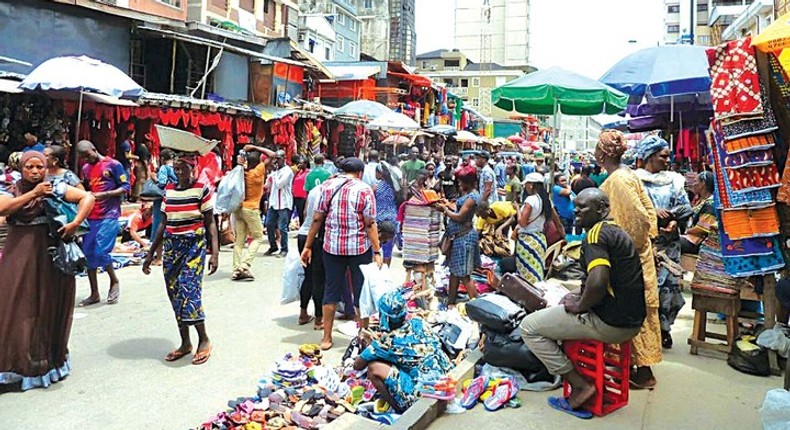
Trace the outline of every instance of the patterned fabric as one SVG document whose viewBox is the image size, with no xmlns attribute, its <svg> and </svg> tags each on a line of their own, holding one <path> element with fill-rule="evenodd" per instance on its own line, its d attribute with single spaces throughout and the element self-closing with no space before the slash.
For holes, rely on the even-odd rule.
<svg viewBox="0 0 790 430">
<path fill-rule="evenodd" d="M 545 256 L 547 249 L 547 244 L 545 235 L 541 232 L 533 233 L 527 233 L 523 231 L 519 231 L 516 246 L 516 265 L 519 275 L 533 285 L 544 280 L 545 260 Z"/>
<path fill-rule="evenodd" d="M 748 206 L 764 206 L 772 203 L 773 201 L 770 190 L 765 189 L 761 190 L 734 192 L 727 176 L 723 172 L 727 171 L 722 167 L 725 154 L 723 147 L 723 137 L 719 130 L 714 126 L 712 126 L 709 142 L 711 153 L 711 163 L 714 167 L 714 172 L 716 176 L 716 184 L 714 196 L 716 207 L 727 209 Z"/>
<path fill-rule="evenodd" d="M 395 190 L 391 184 L 383 179 L 377 182 L 375 193 L 377 214 L 376 218 L 377 222 L 384 221 L 396 221 L 398 209 Z"/>
<path fill-rule="evenodd" d="M 762 100 L 763 106 L 763 115 L 756 117 L 747 117 L 742 120 L 735 122 L 722 124 L 722 132 L 726 140 L 736 139 L 742 137 L 758 135 L 772 132 L 778 129 L 776 118 L 769 102 L 767 93 L 763 92 L 763 96 Z"/>
<path fill-rule="evenodd" d="M 768 166 L 752 167 L 745 167 L 737 169 L 728 169 L 727 174 L 728 180 L 732 187 L 733 191 L 748 191 L 774 188 L 781 186 L 781 179 L 776 165 L 773 164 Z"/>
<path fill-rule="evenodd" d="M 734 40 L 707 50 L 711 78 L 711 99 L 714 109 L 714 114 L 717 120 L 721 120 L 744 115 L 759 115 L 763 113 L 760 98 L 759 76 L 754 50 L 751 46 L 751 37 Z"/>
<path fill-rule="evenodd" d="M 378 339 L 373 341 L 360 355 L 366 362 L 381 361 L 391 364 L 395 372 L 391 371 L 385 382 L 388 390 L 403 409 L 408 408 L 416 399 L 416 388 L 419 380 L 446 374 L 452 367 L 452 363 L 442 349 L 441 341 L 438 337 L 421 318 L 412 318 L 400 327 L 390 332 L 384 334 Z"/>
<path fill-rule="evenodd" d="M 752 150 L 740 152 L 732 154 L 728 154 L 723 157 L 723 164 L 726 169 L 748 167 L 765 166 L 774 164 L 775 160 L 774 161 L 773 151 L 765 149 L 767 150 Z"/>
<path fill-rule="evenodd" d="M 740 257 L 751 256 L 768 255 L 774 253 L 774 245 L 771 237 L 761 237 L 736 240 L 732 240 L 722 229 L 719 233 L 721 245 L 720 251 L 722 256 L 727 257 Z"/>
<path fill-rule="evenodd" d="M 744 151 L 749 151 L 762 150 L 772 148 L 775 144 L 775 139 L 771 133 L 758 135 L 748 136 L 730 140 L 724 140 L 724 149 L 727 154 L 735 154 Z"/>
<path fill-rule="evenodd" d="M 692 209 L 685 188 L 685 178 L 678 173 L 666 171 L 655 173 L 651 173 L 643 169 L 639 169 L 634 172 L 643 183 L 645 189 L 653 204 L 654 208 L 674 211 L 679 208 L 683 208 L 683 213 L 690 214 Z"/>
<path fill-rule="evenodd" d="M 447 262 L 451 275 L 458 277 L 463 277 L 470 276 L 473 271 L 483 263 L 481 263 L 480 250 L 478 245 L 479 237 L 477 230 L 471 229 L 468 233 L 453 240 L 450 255 Z M 449 218 L 445 234 L 454 235 L 462 230 L 471 223 L 471 219 L 464 223 L 460 223 Z M 479 204 L 480 199 L 480 195 L 476 190 L 461 197 L 456 202 L 456 206 L 460 209 L 468 199 L 474 200 L 475 205 Z"/>
<path fill-rule="evenodd" d="M 365 253 L 371 245 L 365 227 L 365 219 L 375 220 L 377 216 L 375 196 L 371 188 L 361 180 L 338 177 L 327 182 L 323 187 L 316 211 L 326 214 L 325 224 L 324 251 L 334 255 L 360 255 Z M 337 195 L 333 196 L 338 189 Z"/>
<path fill-rule="evenodd" d="M 773 253 L 768 255 L 753 256 L 747 257 L 723 258 L 724 262 L 724 267 L 727 274 L 734 277 L 748 277 L 758 275 L 764 275 L 769 273 L 773 273 L 784 267 L 785 263 L 780 248 L 779 240 L 773 238 Z"/>
<path fill-rule="evenodd" d="M 774 53 L 768 53 L 769 67 L 771 76 L 779 90 L 781 95 L 786 99 L 785 102 L 786 105 L 790 104 L 790 80 L 787 75 L 778 58 Z"/>
<path fill-rule="evenodd" d="M 202 286 L 207 245 L 205 234 L 205 230 L 201 228 L 194 231 L 180 234 L 165 233 L 163 245 L 163 269 L 167 292 L 178 324 L 194 324 L 203 322 L 205 318 L 202 301 Z"/>
<path fill-rule="evenodd" d="M 208 187 L 199 182 L 195 182 L 192 187 L 182 190 L 177 189 L 175 184 L 171 184 L 166 187 L 165 196 L 162 203 L 161 211 L 167 215 L 166 226 L 166 232 L 172 234 L 185 234 L 192 233 L 204 227 L 204 213 L 213 210 L 213 204 L 211 200 L 211 193 Z"/>
<path fill-rule="evenodd" d="M 394 290 L 383 295 L 377 302 L 377 307 L 380 317 L 380 326 L 382 330 L 388 332 L 392 330 L 403 323 L 407 313 L 406 308 L 406 302 L 402 294 L 398 290 Z"/>
<path fill-rule="evenodd" d="M 711 233 L 701 245 L 693 279 L 691 285 L 692 290 L 702 290 L 733 294 L 737 294 L 739 290 L 741 281 L 729 275 L 725 269 L 724 260 L 720 251 L 722 248 L 717 224 L 711 225 Z"/>
<path fill-rule="evenodd" d="M 82 176 L 88 183 L 87 191 L 94 193 L 113 191 L 119 188 L 123 188 L 128 193 L 131 189 L 128 176 L 120 162 L 108 157 L 104 157 L 94 164 L 85 164 L 82 169 Z M 88 217 L 89 220 L 97 220 L 107 218 L 119 218 L 121 214 L 121 204 L 122 198 L 119 196 L 96 201 Z"/>
<path fill-rule="evenodd" d="M 59 183 L 65 183 L 70 186 L 75 187 L 82 183 L 77 175 L 73 172 L 69 170 L 64 170 L 63 174 L 55 175 L 47 175 L 46 180 L 50 182 L 54 185 L 56 185 Z"/>
<path fill-rule="evenodd" d="M 778 216 L 774 206 L 764 208 L 752 209 L 724 210 L 720 213 L 722 228 L 730 238 L 734 240 L 758 237 L 767 237 L 779 234 L 780 230 Z"/>
</svg>

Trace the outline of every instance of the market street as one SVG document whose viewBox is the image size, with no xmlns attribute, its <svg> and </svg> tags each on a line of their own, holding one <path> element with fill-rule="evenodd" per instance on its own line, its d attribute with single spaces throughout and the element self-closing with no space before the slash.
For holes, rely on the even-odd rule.
<svg viewBox="0 0 790 430">
<path fill-rule="evenodd" d="M 187 358 L 174 363 L 165 363 L 164 356 L 177 345 L 178 335 L 164 290 L 161 269 L 155 268 L 150 276 L 145 277 L 137 266 L 118 270 L 122 288 L 120 304 L 113 306 L 103 304 L 87 309 L 77 309 L 69 344 L 74 372 L 65 380 L 45 390 L 5 393 L 0 396 L 0 428 L 55 429 L 182 429 L 195 427 L 211 415 L 224 410 L 228 400 L 253 395 L 257 380 L 286 352 L 296 352 L 299 344 L 319 342 L 320 334 L 312 330 L 312 324 L 300 327 L 296 323 L 298 304 L 279 305 L 283 259 L 260 256 L 253 265 L 254 283 L 229 281 L 230 248 L 224 247 L 220 256 L 220 270 L 205 280 L 204 297 L 207 315 L 207 329 L 215 348 L 211 359 L 203 366 L 192 366 Z M 782 386 L 780 377 L 763 378 L 746 375 L 729 368 L 724 360 L 689 355 L 686 342 L 691 326 L 691 308 L 688 304 L 676 325 L 675 347 L 665 352 L 665 361 L 655 369 L 660 381 L 655 391 L 631 391 L 629 406 L 602 419 L 583 422 L 549 408 L 546 404 L 547 393 L 521 393 L 523 408 L 486 412 L 480 405 L 462 415 L 440 417 L 431 429 L 486 428 L 495 416 L 498 426 L 513 428 L 561 428 L 610 429 L 723 428 L 755 429 L 760 427 L 758 411 L 766 390 Z M 325 355 L 324 363 L 337 364 L 349 338 L 337 333 L 335 348 Z M 78 278 L 78 300 L 88 294 L 87 278 Z M 396 279 L 402 279 L 403 273 L 399 258 L 394 259 Z M 106 295 L 106 276 L 101 276 L 102 294 Z"/>
</svg>

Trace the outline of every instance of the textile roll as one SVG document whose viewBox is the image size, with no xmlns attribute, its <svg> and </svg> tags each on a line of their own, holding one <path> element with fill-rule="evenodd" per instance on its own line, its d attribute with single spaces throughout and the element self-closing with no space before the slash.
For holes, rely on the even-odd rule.
<svg viewBox="0 0 790 430">
<path fill-rule="evenodd" d="M 751 46 L 751 38 L 747 37 L 720 45 L 706 50 L 710 66 L 711 82 L 711 99 L 714 109 L 715 119 L 720 120 L 745 115 L 760 115 L 763 111 L 756 57 L 754 50 Z"/>
<path fill-rule="evenodd" d="M 749 151 L 769 149 L 775 145 L 775 139 L 773 134 L 765 134 L 753 136 L 749 136 L 727 141 L 724 142 L 724 148 L 727 154 L 733 154 L 745 151 Z"/>
<path fill-rule="evenodd" d="M 725 210 L 721 212 L 721 218 L 723 229 L 732 240 L 778 235 L 780 231 L 778 215 L 774 206 L 755 209 Z"/>
<path fill-rule="evenodd" d="M 762 189 L 778 187 L 782 184 L 777 167 L 773 164 L 768 166 L 752 167 L 746 167 L 735 169 L 727 169 L 727 175 L 728 179 L 731 184 L 734 191 L 758 190 Z"/>
</svg>

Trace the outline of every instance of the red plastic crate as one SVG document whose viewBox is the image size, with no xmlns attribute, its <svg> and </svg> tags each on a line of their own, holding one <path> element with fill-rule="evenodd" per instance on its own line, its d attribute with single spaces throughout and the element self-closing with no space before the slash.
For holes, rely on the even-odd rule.
<svg viewBox="0 0 790 430">
<path fill-rule="evenodd" d="M 577 340 L 573 341 L 565 341 L 563 346 L 566 354 L 573 364 L 577 372 L 595 385 L 596 395 L 582 406 L 587 410 L 600 417 L 608 414 L 628 404 L 629 392 L 630 365 L 631 345 L 630 341 L 620 344 L 605 344 L 599 341 L 591 340 Z M 570 385 L 565 381 L 563 390 L 565 398 L 569 396 L 571 389 Z"/>
</svg>

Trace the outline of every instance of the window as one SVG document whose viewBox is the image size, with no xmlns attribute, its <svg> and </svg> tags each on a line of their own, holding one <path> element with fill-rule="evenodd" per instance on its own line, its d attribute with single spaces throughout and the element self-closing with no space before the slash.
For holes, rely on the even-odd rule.
<svg viewBox="0 0 790 430">
<path fill-rule="evenodd" d="M 338 52 L 344 52 L 345 48 L 345 39 L 341 36 L 338 35 L 336 41 L 336 48 Z"/>
<path fill-rule="evenodd" d="M 326 47 L 325 50 L 325 59 L 327 60 L 331 60 L 331 49 L 328 47 Z"/>
<path fill-rule="evenodd" d="M 337 14 L 337 23 L 340 25 L 345 25 L 345 18 L 346 18 L 344 13 L 338 11 Z"/>
<path fill-rule="evenodd" d="M 447 67 L 459 67 L 460 65 L 460 60 L 445 60 L 444 62 L 444 66 Z"/>
<path fill-rule="evenodd" d="M 471 102 L 472 106 L 475 107 L 479 107 L 479 98 L 473 98 Z"/>
<path fill-rule="evenodd" d="M 698 3 L 696 9 L 699 12 L 703 12 L 708 11 L 708 4 L 706 3 Z"/>
<path fill-rule="evenodd" d="M 351 18 L 349 18 L 349 29 L 352 31 L 356 31 L 357 29 L 357 22 L 355 19 Z"/>
<path fill-rule="evenodd" d="M 348 53 L 350 56 L 355 57 L 357 54 L 357 44 L 353 42 L 349 42 L 349 48 Z"/>
<path fill-rule="evenodd" d="M 372 9 L 372 0 L 365 0 L 364 3 L 364 8 L 370 9 L 371 7 Z"/>
<path fill-rule="evenodd" d="M 239 7 L 244 10 L 249 12 L 254 13 L 254 0 L 239 0 Z"/>
<path fill-rule="evenodd" d="M 460 87 L 465 88 L 469 86 L 469 80 L 467 79 L 461 79 L 460 83 Z"/>
<path fill-rule="evenodd" d="M 315 46 L 316 44 L 315 40 L 310 39 L 308 44 L 308 48 L 310 53 L 314 53 Z"/>
<path fill-rule="evenodd" d="M 427 69 L 429 64 L 429 62 L 427 61 L 422 61 L 421 64 L 421 68 L 423 69 Z"/>
<path fill-rule="evenodd" d="M 480 85 L 480 78 L 474 77 L 476 78 L 472 78 L 472 87 L 479 87 Z"/>
<path fill-rule="evenodd" d="M 667 13 L 680 13 L 680 5 L 668 5 L 667 8 Z"/>
<path fill-rule="evenodd" d="M 697 44 L 702 45 L 709 45 L 710 43 L 710 36 L 697 36 Z"/>
<path fill-rule="evenodd" d="M 268 14 L 269 12 L 269 6 L 270 0 L 263 0 L 264 14 Z"/>
<path fill-rule="evenodd" d="M 679 33 L 680 31 L 680 26 L 678 25 L 668 25 L 667 28 L 667 33 Z"/>
<path fill-rule="evenodd" d="M 181 7 L 181 0 L 157 0 L 158 2 L 166 4 L 174 7 L 179 8 Z"/>
</svg>

